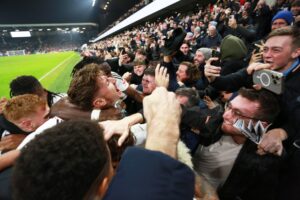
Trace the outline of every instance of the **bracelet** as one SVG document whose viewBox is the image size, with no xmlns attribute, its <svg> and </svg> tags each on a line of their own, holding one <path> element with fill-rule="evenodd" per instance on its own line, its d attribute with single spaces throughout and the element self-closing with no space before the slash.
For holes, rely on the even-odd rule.
<svg viewBox="0 0 300 200">
<path fill-rule="evenodd" d="M 100 115 L 101 111 L 100 109 L 93 109 L 91 113 L 91 120 L 94 121 L 98 121 L 100 119 Z"/>
</svg>

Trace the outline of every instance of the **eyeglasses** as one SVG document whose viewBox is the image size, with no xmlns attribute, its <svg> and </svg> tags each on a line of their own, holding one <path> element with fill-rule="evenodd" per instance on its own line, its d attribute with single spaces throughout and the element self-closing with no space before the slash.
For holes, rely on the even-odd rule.
<svg viewBox="0 0 300 200">
<path fill-rule="evenodd" d="M 230 110 L 233 115 L 240 119 L 246 119 L 253 120 L 257 121 L 262 119 L 260 119 L 256 118 L 247 116 L 242 113 L 238 110 L 232 107 L 232 104 L 229 102 L 230 103 L 226 103 L 225 106 L 225 111 L 229 111 Z"/>
<path fill-rule="evenodd" d="M 296 148 L 300 149 L 300 140 L 295 140 L 293 144 Z"/>
</svg>

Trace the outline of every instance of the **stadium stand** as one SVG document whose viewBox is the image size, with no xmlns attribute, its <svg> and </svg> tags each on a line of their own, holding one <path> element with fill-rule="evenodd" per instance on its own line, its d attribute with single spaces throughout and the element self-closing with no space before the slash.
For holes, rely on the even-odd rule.
<svg viewBox="0 0 300 200">
<path fill-rule="evenodd" d="M 97 24 L 89 23 L 71 23 L 67 24 L 22 24 L 0 25 L 0 32 L 2 32 L 0 43 L 1 48 L 0 51 L 2 55 L 8 55 L 8 51 L 25 50 L 25 54 L 29 54 L 44 53 L 56 51 L 56 52 L 63 51 L 74 50 L 78 50 L 83 44 L 88 42 L 90 38 L 94 37 L 97 33 L 98 29 Z M 22 33 L 20 32 L 31 33 L 27 36 L 21 37 L 14 36 L 13 38 L 12 33 Z"/>
</svg>

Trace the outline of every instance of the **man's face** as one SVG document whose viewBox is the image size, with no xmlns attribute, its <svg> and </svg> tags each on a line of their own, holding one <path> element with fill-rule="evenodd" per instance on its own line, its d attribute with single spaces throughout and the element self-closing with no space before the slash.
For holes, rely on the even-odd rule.
<svg viewBox="0 0 300 200">
<path fill-rule="evenodd" d="M 130 58 L 128 55 L 129 54 L 123 54 L 122 57 L 122 63 L 126 64 L 129 63 L 131 59 Z"/>
<path fill-rule="evenodd" d="M 26 117 L 19 120 L 20 122 L 25 120 L 29 120 L 30 122 L 30 126 L 25 126 L 26 130 L 24 130 L 22 123 L 16 123 L 20 125 L 19 127 L 23 130 L 29 132 L 35 131 L 36 129 L 46 122 L 49 118 L 50 110 L 48 105 L 46 104 L 42 106 L 40 106 L 37 108 L 35 113 L 31 115 Z"/>
<path fill-rule="evenodd" d="M 290 67 L 294 60 L 298 56 L 296 52 L 295 51 L 297 50 L 292 50 L 292 38 L 289 36 L 274 36 L 267 40 L 264 46 L 263 53 L 263 58 L 265 63 L 267 63 L 271 64 L 271 70 L 274 70 L 282 72 L 283 71 Z"/>
<path fill-rule="evenodd" d="M 221 128 L 224 133 L 231 135 L 239 135 L 241 134 L 237 129 L 233 127 L 233 125 L 237 120 L 238 119 L 243 119 L 247 123 L 249 122 L 251 118 L 255 118 L 255 114 L 258 112 L 259 108 L 259 104 L 260 103 L 251 101 L 239 95 L 231 101 L 228 106 L 223 115 L 224 120 Z"/>
<path fill-rule="evenodd" d="M 182 82 L 188 79 L 189 78 L 186 73 L 188 67 L 185 65 L 180 64 L 178 69 L 176 73 L 177 77 L 177 80 Z"/>
<path fill-rule="evenodd" d="M 176 98 L 178 102 L 182 105 L 186 105 L 188 102 L 188 97 L 186 96 L 180 95 L 176 95 Z"/>
<path fill-rule="evenodd" d="M 143 93 L 146 94 L 151 94 L 152 92 L 156 87 L 155 81 L 155 77 L 154 77 L 150 75 L 144 75 L 142 81 Z"/>
<path fill-rule="evenodd" d="M 147 68 L 146 67 L 145 65 L 135 65 L 134 68 L 134 73 L 139 76 L 140 76 L 145 72 L 143 71 Z"/>
<path fill-rule="evenodd" d="M 288 26 L 287 22 L 283 19 L 276 19 L 272 24 L 271 29 L 274 30 L 279 28 Z"/>
<path fill-rule="evenodd" d="M 182 44 L 180 48 L 180 51 L 185 55 L 187 55 L 189 51 L 189 48 L 187 44 Z"/>
<path fill-rule="evenodd" d="M 216 34 L 216 29 L 214 27 L 210 26 L 208 29 L 208 35 L 212 37 L 214 37 Z"/>
<path fill-rule="evenodd" d="M 196 51 L 194 58 L 194 63 L 197 67 L 198 66 L 201 64 L 205 63 L 205 58 L 202 52 L 198 51 Z"/>
<path fill-rule="evenodd" d="M 115 85 L 116 81 L 114 78 L 110 78 L 104 75 L 100 75 L 97 80 L 97 85 L 98 83 L 99 88 L 95 95 L 94 99 L 98 98 L 102 98 L 106 100 L 107 104 L 106 106 L 114 106 L 115 102 L 121 98 L 121 92 L 116 89 Z"/>
<path fill-rule="evenodd" d="M 292 12 L 294 16 L 296 16 L 300 14 L 300 6 L 295 6 L 291 7 L 291 12 Z"/>
</svg>

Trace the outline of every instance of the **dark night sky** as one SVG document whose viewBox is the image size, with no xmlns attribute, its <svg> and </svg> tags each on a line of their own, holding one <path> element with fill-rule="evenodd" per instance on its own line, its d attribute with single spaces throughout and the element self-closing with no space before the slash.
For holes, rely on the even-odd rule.
<svg viewBox="0 0 300 200">
<path fill-rule="evenodd" d="M 39 23 L 64 23 L 87 22 L 96 22 L 97 18 L 96 12 L 99 6 L 92 7 L 92 0 L 0 0 L 0 24 L 6 24 Z"/>
<path fill-rule="evenodd" d="M 0 0 L 0 24 L 18 24 L 41 23 L 68 23 L 91 22 L 98 23 L 102 29 L 113 21 L 114 21 L 122 14 L 132 7 L 136 3 L 140 0 L 111 0 L 109 8 L 106 12 L 102 9 L 107 0 L 97 0 L 96 6 L 92 7 L 92 0 Z"/>
</svg>

